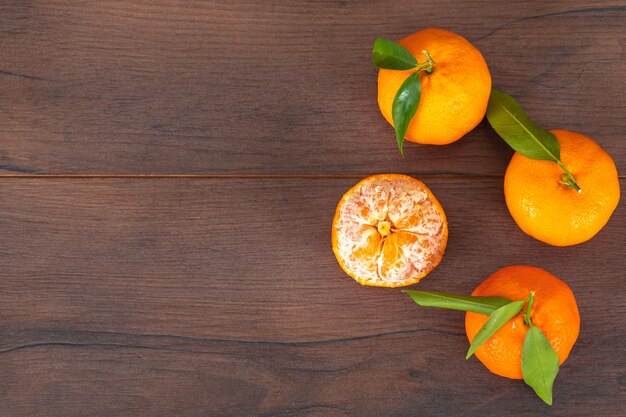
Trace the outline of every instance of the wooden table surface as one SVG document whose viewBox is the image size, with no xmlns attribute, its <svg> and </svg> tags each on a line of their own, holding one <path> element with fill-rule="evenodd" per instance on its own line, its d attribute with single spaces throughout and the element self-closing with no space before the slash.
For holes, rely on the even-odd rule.
<svg viewBox="0 0 626 417">
<path fill-rule="evenodd" d="M 0 400 L 0 416 L 358 416 L 625 416 L 626 408 L 626 208 L 621 203 L 607 226 L 593 240 L 571 248 L 550 247 L 523 234 L 512 220 L 503 201 L 502 176 L 512 152 L 484 122 L 460 141 L 445 147 L 406 145 L 406 160 L 399 157 L 392 128 L 383 120 L 376 106 L 376 70 L 371 63 L 371 45 L 376 36 L 396 39 L 424 27 L 442 27 L 465 36 L 482 51 L 491 69 L 494 85 L 514 95 L 541 127 L 574 129 L 595 138 L 615 159 L 619 172 L 626 173 L 626 6 L 621 1 L 565 0 L 524 2 L 510 0 L 328 1 L 245 0 L 227 1 L 143 0 L 139 1 L 3 0 L 0 4 Z M 539 266 L 566 280 L 576 294 L 582 319 L 580 337 L 555 383 L 555 406 L 547 407 L 521 382 L 491 375 L 475 358 L 466 362 L 463 313 L 419 308 L 397 290 L 361 287 L 342 273 L 330 248 L 330 225 L 339 197 L 363 176 L 382 172 L 408 173 L 424 180 L 443 203 L 450 223 L 449 245 L 442 264 L 415 289 L 468 293 L 495 269 L 515 263 Z"/>
</svg>

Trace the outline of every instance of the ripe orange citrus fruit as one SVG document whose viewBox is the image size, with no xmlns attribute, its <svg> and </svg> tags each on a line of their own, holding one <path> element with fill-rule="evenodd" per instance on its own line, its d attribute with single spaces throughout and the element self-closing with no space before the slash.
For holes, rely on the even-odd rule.
<svg viewBox="0 0 626 417">
<path fill-rule="evenodd" d="M 578 308 L 572 291 L 563 281 L 542 269 L 529 266 L 509 266 L 497 271 L 479 285 L 471 295 L 478 296 L 500 296 L 515 301 L 522 300 L 528 297 L 531 291 L 535 292 L 531 315 L 532 323 L 542 331 L 559 357 L 559 365 L 565 361 L 578 337 L 580 324 Z M 501 328 L 475 352 L 476 357 L 492 372 L 498 375 L 514 379 L 522 379 L 521 360 L 523 342 L 528 329 L 521 312 Z M 477 333 L 487 320 L 488 316 L 476 313 L 467 312 L 465 322 L 466 334 L 471 344 Z"/>
<path fill-rule="evenodd" d="M 617 171 L 614 161 L 595 141 L 581 134 L 563 130 L 552 131 L 560 145 L 561 160 L 573 175 L 581 189 L 580 193 L 562 184 L 563 172 L 559 166 L 551 161 L 532 160 L 516 152 L 511 160 L 506 172 L 504 182 L 504 190 L 507 206 L 514 220 L 525 233 L 543 242 L 557 246 L 566 246 L 581 243 L 590 239 L 604 227 L 617 206 L 620 196 L 620 189 Z"/>
<path fill-rule="evenodd" d="M 463 37 L 443 29 L 425 29 L 410 35 L 397 42 L 408 50 L 420 62 L 426 61 L 422 51 L 427 51 L 435 62 L 433 72 L 429 74 L 422 72 L 420 76 L 421 86 L 421 97 L 417 111 L 407 130 L 406 139 L 417 143 L 442 145 L 456 141 L 479 124 L 485 114 L 491 90 L 491 77 L 486 63 L 480 52 Z M 402 84 L 415 70 L 402 71 L 381 69 L 378 76 L 378 105 L 385 119 L 393 125 L 392 106 L 396 94 Z"/>
<path fill-rule="evenodd" d="M 337 207 L 332 226 L 332 247 L 336 257 L 343 270 L 350 276 L 363 285 L 387 287 L 398 287 L 416 283 L 434 269 L 442 259 L 447 242 L 448 230 L 446 217 L 441 205 L 425 184 L 409 176 L 397 174 L 382 174 L 365 178 L 344 194 Z"/>
</svg>

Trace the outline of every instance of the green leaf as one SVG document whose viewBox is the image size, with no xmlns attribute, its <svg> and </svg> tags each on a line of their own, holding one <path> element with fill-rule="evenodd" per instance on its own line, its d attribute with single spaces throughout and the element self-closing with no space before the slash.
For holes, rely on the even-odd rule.
<svg viewBox="0 0 626 417">
<path fill-rule="evenodd" d="M 418 71 L 407 78 L 396 93 L 392 106 L 392 115 L 397 141 L 400 152 L 404 157 L 403 150 L 403 142 L 410 122 L 416 113 L 419 103 L 421 95 L 421 86 Z"/>
<path fill-rule="evenodd" d="M 505 305 L 499 308 L 490 315 L 487 321 L 475 336 L 466 356 L 466 359 L 470 358 L 477 349 L 481 346 L 506 323 L 517 314 L 519 313 L 526 302 L 526 300 L 520 300 Z"/>
<path fill-rule="evenodd" d="M 491 297 L 471 296 L 437 292 L 429 292 L 409 290 L 402 291 L 410 296 L 414 302 L 421 306 L 428 307 L 434 307 L 473 312 L 482 314 L 489 315 L 499 308 L 512 302 L 504 297 Z"/>
<path fill-rule="evenodd" d="M 538 327 L 531 326 L 526 335 L 523 343 L 521 364 L 524 381 L 531 387 L 541 399 L 549 405 L 553 405 L 552 393 L 553 383 L 559 371 L 559 358 L 546 337 Z"/>
<path fill-rule="evenodd" d="M 374 43 L 372 54 L 373 63 L 379 68 L 398 70 L 406 70 L 415 68 L 417 65 L 417 60 L 406 48 L 394 42 L 381 38 L 377 38 Z"/>
<path fill-rule="evenodd" d="M 525 113 L 518 103 L 510 95 L 492 88 L 486 114 L 488 121 L 501 138 L 505 140 L 514 150 L 531 159 L 548 160 L 555 162 L 560 162 L 560 146 L 555 136 L 551 133 L 538 127 Z"/>
</svg>

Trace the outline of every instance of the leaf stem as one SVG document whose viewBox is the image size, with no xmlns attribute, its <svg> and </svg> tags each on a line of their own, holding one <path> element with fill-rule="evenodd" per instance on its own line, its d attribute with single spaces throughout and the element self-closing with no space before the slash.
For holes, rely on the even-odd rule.
<svg viewBox="0 0 626 417">
<path fill-rule="evenodd" d="M 533 291 L 532 290 L 527 300 L 527 308 L 525 312 L 524 311 L 525 316 L 524 320 L 525 324 L 531 327 L 533 326 L 531 318 L 531 312 L 533 305 L 535 292 Z"/>
<path fill-rule="evenodd" d="M 581 189 L 578 185 L 576 181 L 574 176 L 571 173 L 560 160 L 559 158 L 557 161 L 558 164 L 562 169 L 565 173 L 564 178 L 559 182 L 568 188 L 573 188 L 579 193 L 583 192 L 582 191 Z"/>
</svg>

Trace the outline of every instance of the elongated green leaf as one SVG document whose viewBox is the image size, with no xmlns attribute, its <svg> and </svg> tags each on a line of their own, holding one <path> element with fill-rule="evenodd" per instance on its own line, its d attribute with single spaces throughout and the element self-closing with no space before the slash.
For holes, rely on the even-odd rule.
<svg viewBox="0 0 626 417">
<path fill-rule="evenodd" d="M 403 157 L 403 142 L 410 122 L 414 116 L 417 110 L 421 96 L 421 85 L 418 71 L 407 78 L 403 83 L 396 94 L 392 106 L 392 115 L 398 146 Z"/>
<path fill-rule="evenodd" d="M 498 135 L 508 143 L 514 150 L 531 159 L 546 160 L 560 162 L 560 146 L 555 136 L 551 133 L 538 127 L 525 113 L 518 103 L 510 95 L 492 88 L 486 115 L 489 122 Z"/>
<path fill-rule="evenodd" d="M 381 38 L 377 38 L 374 43 L 372 54 L 372 58 L 373 62 L 378 68 L 400 70 L 406 70 L 415 68 L 417 65 L 417 60 L 406 48 L 394 42 Z"/>
<path fill-rule="evenodd" d="M 467 359 L 494 334 L 513 317 L 520 312 L 526 300 L 520 300 L 505 305 L 499 308 L 490 315 L 487 321 L 475 336 L 466 356 Z"/>
<path fill-rule="evenodd" d="M 512 302 L 504 297 L 491 297 L 471 296 L 437 292 L 429 292 L 409 290 L 402 291 L 410 296 L 414 302 L 421 306 L 428 307 L 435 307 L 456 310 L 466 311 L 489 315 L 502 306 Z"/>
<path fill-rule="evenodd" d="M 525 337 L 522 349 L 521 367 L 524 380 L 535 392 L 543 401 L 552 406 L 553 400 L 552 395 L 553 383 L 559 371 L 559 358 L 547 339 L 540 329 L 531 325 Z"/>
</svg>

